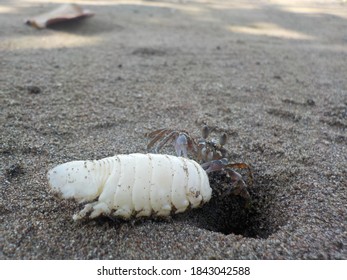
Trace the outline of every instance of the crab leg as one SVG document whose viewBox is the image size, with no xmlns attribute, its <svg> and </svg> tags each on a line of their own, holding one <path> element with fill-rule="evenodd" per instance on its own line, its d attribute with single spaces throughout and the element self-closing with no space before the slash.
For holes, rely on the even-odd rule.
<svg viewBox="0 0 347 280">
<path fill-rule="evenodd" d="M 159 140 L 160 139 L 166 135 L 173 132 L 170 130 L 165 129 L 161 129 L 144 135 L 150 139 L 152 138 L 148 144 L 147 147 L 148 150 L 152 148 Z"/>
<path fill-rule="evenodd" d="M 162 133 L 168 131 L 172 131 L 168 129 L 160 129 L 147 133 L 145 133 L 145 137 L 148 138 L 152 138 L 159 134 L 160 133 Z"/>
<path fill-rule="evenodd" d="M 247 169 L 248 171 L 248 177 L 250 181 L 250 185 L 254 184 L 253 183 L 253 174 L 251 169 L 250 166 L 245 163 L 227 163 L 227 159 L 225 158 L 223 158 L 218 160 L 214 160 L 202 164 L 203 169 L 208 173 L 225 169 L 225 170 L 229 169 L 232 170 L 233 168 L 242 169 Z"/>
<path fill-rule="evenodd" d="M 226 169 L 229 168 L 247 169 L 248 171 L 248 177 L 250 181 L 250 185 L 253 185 L 253 174 L 251 168 L 248 164 L 244 163 L 231 163 L 226 165 L 225 166 Z"/>
<path fill-rule="evenodd" d="M 253 180 L 252 172 L 250 168 L 247 164 L 243 163 L 237 163 L 227 164 L 227 158 L 223 158 L 218 160 L 213 160 L 209 162 L 202 164 L 202 168 L 208 173 L 219 171 L 225 171 L 230 178 L 232 183 L 232 188 L 228 194 L 232 193 L 240 196 L 246 200 L 246 207 L 249 207 L 251 199 L 249 194 L 245 183 L 243 180 L 241 175 L 232 169 L 233 168 L 248 169 L 251 180 Z"/>
<path fill-rule="evenodd" d="M 223 159 L 209 161 L 209 162 L 204 163 L 201 165 L 204 170 L 208 173 L 210 173 L 216 171 L 220 171 L 224 169 L 227 164 L 227 159 L 225 158 L 221 158 Z"/>
<path fill-rule="evenodd" d="M 176 132 L 175 131 L 171 131 L 166 136 L 164 132 L 163 134 L 165 135 L 164 138 L 161 140 L 160 141 L 153 150 L 156 153 L 158 153 L 161 148 L 173 137 Z M 157 141 L 152 140 L 150 144 L 148 146 L 149 148 L 153 146 L 162 136 L 160 137 L 155 137 L 158 139 L 154 139 Z M 151 144 L 153 145 L 150 145 Z"/>
<path fill-rule="evenodd" d="M 177 156 L 187 157 L 188 149 L 196 152 L 196 144 L 195 142 L 186 131 L 181 131 L 166 129 L 161 129 L 145 134 L 146 137 L 150 139 L 150 140 L 147 146 L 147 150 L 151 150 L 157 154 L 161 148 L 168 142 L 173 139 L 175 142 L 174 144 Z"/>
<path fill-rule="evenodd" d="M 229 191 L 231 192 L 235 195 L 238 195 L 245 199 L 245 207 L 247 208 L 250 206 L 251 198 L 246 186 L 245 182 L 242 180 L 242 176 L 240 174 L 229 168 L 226 168 L 225 170 L 231 179 L 233 188 Z"/>
</svg>

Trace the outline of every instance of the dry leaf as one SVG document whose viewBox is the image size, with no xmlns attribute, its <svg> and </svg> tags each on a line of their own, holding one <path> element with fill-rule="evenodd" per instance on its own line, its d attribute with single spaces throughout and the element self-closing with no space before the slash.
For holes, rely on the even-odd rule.
<svg viewBox="0 0 347 280">
<path fill-rule="evenodd" d="M 88 10 L 76 4 L 65 4 L 51 11 L 37 16 L 33 18 L 27 20 L 26 23 L 27 24 L 39 29 L 45 28 L 50 25 L 59 22 L 80 18 L 92 16 L 95 14 Z"/>
</svg>

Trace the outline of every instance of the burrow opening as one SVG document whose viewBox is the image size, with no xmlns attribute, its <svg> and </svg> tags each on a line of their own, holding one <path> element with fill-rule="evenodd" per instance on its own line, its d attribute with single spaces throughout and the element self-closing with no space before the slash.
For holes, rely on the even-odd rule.
<svg viewBox="0 0 347 280">
<path fill-rule="evenodd" d="M 271 189 L 278 184 L 270 178 L 259 177 L 255 178 L 256 183 L 248 189 L 252 199 L 250 207 L 245 207 L 245 200 L 239 196 L 231 195 L 226 196 L 225 193 L 230 186 L 230 181 L 225 175 L 217 174 L 213 174 L 210 178 L 210 184 L 213 189 L 213 195 L 211 200 L 199 209 L 184 214 L 178 219 L 188 219 L 191 224 L 200 228 L 222 233 L 226 235 L 231 234 L 243 235 L 244 237 L 265 239 L 277 231 L 279 227 L 285 224 L 287 219 L 283 214 L 279 216 L 278 207 L 274 193 Z"/>
</svg>

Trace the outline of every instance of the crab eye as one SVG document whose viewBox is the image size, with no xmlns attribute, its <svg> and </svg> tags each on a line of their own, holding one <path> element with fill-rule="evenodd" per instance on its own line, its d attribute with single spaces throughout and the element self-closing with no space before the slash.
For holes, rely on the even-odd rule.
<svg viewBox="0 0 347 280">
<path fill-rule="evenodd" d="M 204 159 L 206 158 L 207 152 L 206 148 L 204 146 L 201 150 L 201 154 Z"/>
<path fill-rule="evenodd" d="M 207 155 L 207 159 L 208 161 L 212 161 L 213 159 L 214 154 L 213 151 L 209 151 Z"/>
<path fill-rule="evenodd" d="M 222 146 L 226 144 L 227 140 L 227 135 L 228 134 L 224 133 L 220 136 L 219 143 L 221 146 Z"/>
<path fill-rule="evenodd" d="M 202 128 L 202 132 L 201 130 L 202 134 L 202 138 L 205 139 L 207 138 L 210 132 L 209 127 L 206 125 L 205 124 Z"/>
</svg>

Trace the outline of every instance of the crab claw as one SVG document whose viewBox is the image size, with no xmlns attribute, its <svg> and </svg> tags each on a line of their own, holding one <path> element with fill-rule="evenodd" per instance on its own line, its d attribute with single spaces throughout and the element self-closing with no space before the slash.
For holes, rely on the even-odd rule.
<svg viewBox="0 0 347 280">
<path fill-rule="evenodd" d="M 183 157 L 187 157 L 187 153 L 188 143 L 187 137 L 183 134 L 179 134 L 179 135 L 176 140 L 174 144 L 175 149 L 177 156 L 181 156 L 182 155 Z"/>
<path fill-rule="evenodd" d="M 227 163 L 227 159 L 225 158 L 223 158 L 219 160 L 214 160 L 204 163 L 201 165 L 204 170 L 208 173 L 216 171 L 219 171 L 223 169 Z"/>
</svg>

